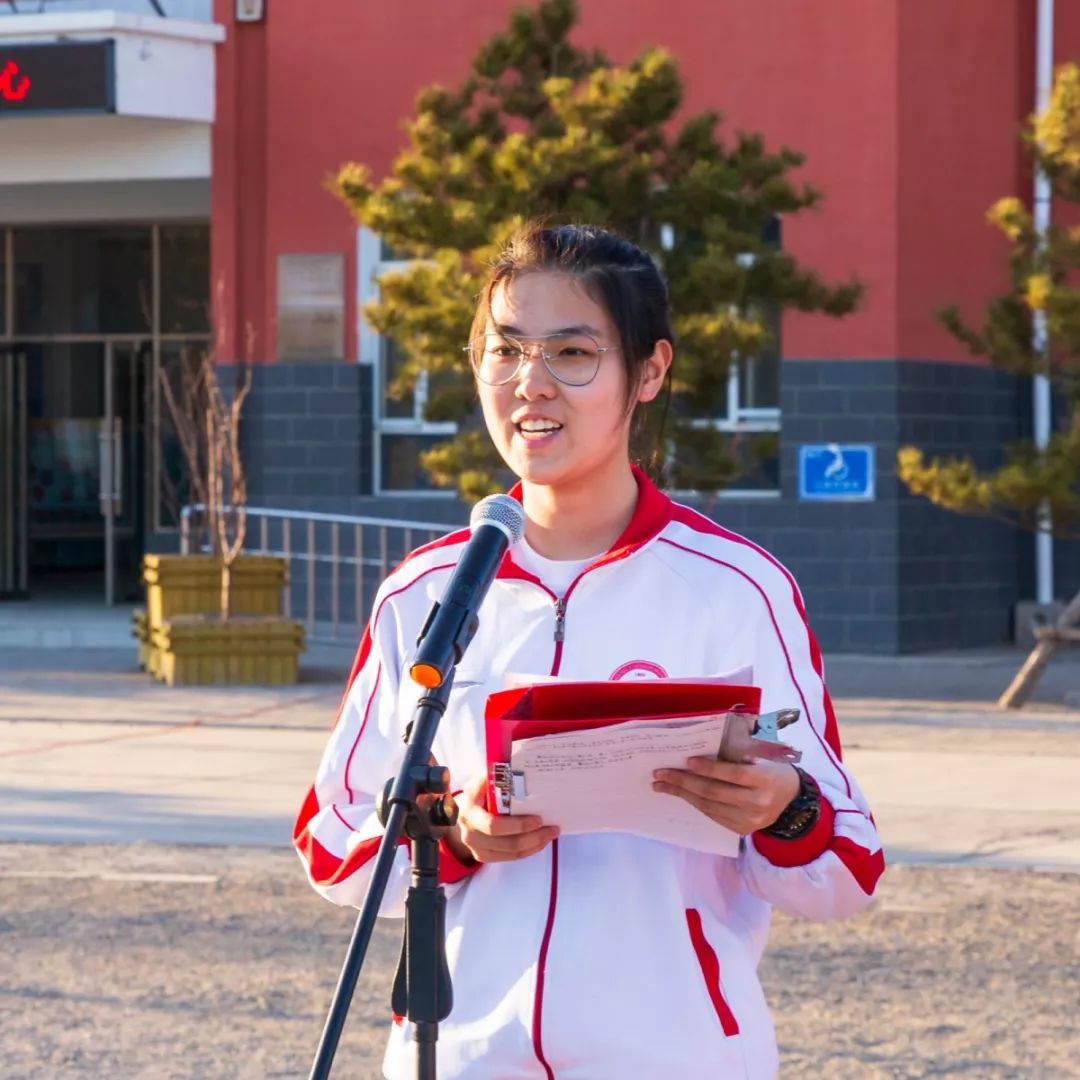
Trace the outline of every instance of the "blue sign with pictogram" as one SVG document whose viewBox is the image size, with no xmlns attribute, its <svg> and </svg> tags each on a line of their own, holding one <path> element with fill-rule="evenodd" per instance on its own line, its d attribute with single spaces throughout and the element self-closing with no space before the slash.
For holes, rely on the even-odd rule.
<svg viewBox="0 0 1080 1080">
<path fill-rule="evenodd" d="M 798 471 L 800 500 L 836 501 L 869 501 L 875 499 L 875 449 L 873 445 L 830 444 L 804 445 L 799 448 Z"/>
</svg>

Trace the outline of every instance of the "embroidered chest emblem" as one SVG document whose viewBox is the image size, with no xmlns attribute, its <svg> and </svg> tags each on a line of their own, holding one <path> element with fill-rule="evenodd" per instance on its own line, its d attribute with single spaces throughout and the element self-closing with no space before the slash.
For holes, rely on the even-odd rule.
<svg viewBox="0 0 1080 1080">
<path fill-rule="evenodd" d="M 645 660 L 632 660 L 621 665 L 610 676 L 610 681 L 633 680 L 645 680 L 655 678 L 668 678 L 668 673 L 661 665 Z"/>
</svg>

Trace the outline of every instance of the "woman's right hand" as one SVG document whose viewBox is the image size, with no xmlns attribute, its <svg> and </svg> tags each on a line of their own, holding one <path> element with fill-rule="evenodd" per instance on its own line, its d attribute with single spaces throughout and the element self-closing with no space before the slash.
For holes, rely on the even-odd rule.
<svg viewBox="0 0 1080 1080">
<path fill-rule="evenodd" d="M 558 827 L 544 825 L 542 819 L 535 815 L 498 815 L 490 813 L 483 805 L 487 783 L 486 777 L 481 777 L 462 791 L 456 799 L 459 810 L 458 824 L 449 830 L 445 836 L 447 846 L 462 863 L 513 861 L 527 857 L 540 851 L 559 835 Z"/>
</svg>

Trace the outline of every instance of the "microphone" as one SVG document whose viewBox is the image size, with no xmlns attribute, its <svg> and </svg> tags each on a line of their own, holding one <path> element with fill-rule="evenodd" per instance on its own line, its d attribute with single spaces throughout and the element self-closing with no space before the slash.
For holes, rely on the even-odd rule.
<svg viewBox="0 0 1080 1080">
<path fill-rule="evenodd" d="M 409 670 L 414 682 L 428 689 L 435 689 L 444 682 L 450 669 L 459 662 L 476 629 L 478 609 L 491 584 L 506 551 L 520 540 L 524 532 L 525 518 L 522 506 L 516 499 L 506 495 L 493 495 L 483 499 L 474 506 L 470 518 L 471 535 L 439 602 L 433 606 L 417 640 L 417 649 Z"/>
</svg>

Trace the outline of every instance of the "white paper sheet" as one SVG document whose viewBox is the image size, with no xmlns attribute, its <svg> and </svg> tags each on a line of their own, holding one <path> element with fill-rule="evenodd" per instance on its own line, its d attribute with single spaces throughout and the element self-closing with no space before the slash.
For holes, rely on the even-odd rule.
<svg viewBox="0 0 1080 1080">
<path fill-rule="evenodd" d="M 557 825 L 568 835 L 605 831 L 627 832 L 719 855 L 736 856 L 739 845 L 738 835 L 722 827 L 681 798 L 652 791 L 653 771 L 659 768 L 684 768 L 690 756 L 715 756 L 722 740 L 727 716 L 686 721 L 632 721 L 608 727 L 514 741 L 510 761 L 513 792 L 508 811 L 517 814 L 538 814 L 546 824 Z"/>
</svg>

